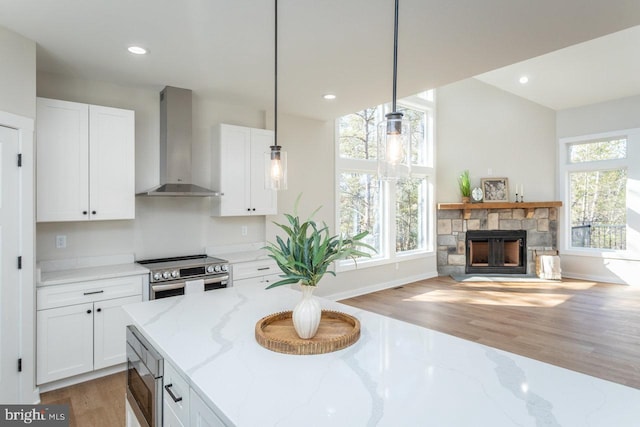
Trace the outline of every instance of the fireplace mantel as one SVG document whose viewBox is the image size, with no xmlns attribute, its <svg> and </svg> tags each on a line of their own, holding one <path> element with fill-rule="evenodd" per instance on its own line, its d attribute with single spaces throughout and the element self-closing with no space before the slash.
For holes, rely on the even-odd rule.
<svg viewBox="0 0 640 427">
<path fill-rule="evenodd" d="M 532 218 L 536 208 L 562 207 L 562 201 L 547 201 L 545 202 L 492 202 L 470 203 L 438 203 L 437 208 L 440 210 L 463 210 L 464 214 L 464 219 L 469 219 L 471 216 L 471 210 L 482 209 L 525 209 L 526 218 Z"/>
</svg>

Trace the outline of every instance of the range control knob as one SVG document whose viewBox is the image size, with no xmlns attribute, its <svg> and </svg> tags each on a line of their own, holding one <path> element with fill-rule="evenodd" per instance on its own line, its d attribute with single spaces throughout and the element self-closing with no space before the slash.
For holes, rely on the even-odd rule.
<svg viewBox="0 0 640 427">
<path fill-rule="evenodd" d="M 207 267 L 207 272 L 209 273 L 213 273 L 214 271 L 214 267 L 215 266 L 211 265 Z"/>
<path fill-rule="evenodd" d="M 216 272 L 220 272 L 221 270 L 221 269 L 220 265 L 215 265 L 214 270 Z"/>
<path fill-rule="evenodd" d="M 178 278 L 179 276 L 179 272 L 177 270 L 173 270 L 171 273 L 171 277 L 174 278 Z"/>
<path fill-rule="evenodd" d="M 170 276 L 170 272 L 168 271 L 166 271 L 162 273 L 162 275 L 164 279 L 168 279 Z"/>
<path fill-rule="evenodd" d="M 225 264 L 221 266 L 222 271 L 224 272 L 228 272 L 229 268 L 227 264 Z"/>
<path fill-rule="evenodd" d="M 153 279 L 156 280 L 160 280 L 162 276 L 161 275 L 159 272 L 155 272 L 153 275 Z"/>
</svg>

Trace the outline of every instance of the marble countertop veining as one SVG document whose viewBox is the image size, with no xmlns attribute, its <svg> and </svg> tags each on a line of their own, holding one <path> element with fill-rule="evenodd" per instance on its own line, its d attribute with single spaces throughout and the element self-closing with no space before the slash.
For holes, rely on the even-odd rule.
<svg viewBox="0 0 640 427">
<path fill-rule="evenodd" d="M 321 298 L 321 307 L 345 312 L 358 317 L 363 330 L 359 341 L 346 349 L 322 355 L 299 356 L 276 353 L 261 347 L 254 338 L 254 326 L 259 319 L 274 312 L 291 309 L 300 298 L 299 292 L 284 288 L 269 290 L 232 288 L 129 305 L 125 307 L 133 322 L 169 362 L 185 374 L 191 386 L 227 424 L 241 426 L 470 426 L 637 426 L 640 419 L 640 390 L 606 381 L 331 301 Z"/>
</svg>

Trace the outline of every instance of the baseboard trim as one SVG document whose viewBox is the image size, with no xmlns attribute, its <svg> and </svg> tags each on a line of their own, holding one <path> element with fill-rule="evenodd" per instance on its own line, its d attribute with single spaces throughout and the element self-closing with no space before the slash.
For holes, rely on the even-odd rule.
<svg viewBox="0 0 640 427">
<path fill-rule="evenodd" d="M 351 298 L 362 295 L 374 292 L 388 289 L 418 281 L 432 278 L 438 276 L 437 271 L 434 271 L 408 277 L 405 277 L 391 281 L 379 283 L 347 291 L 335 293 L 324 296 L 326 298 L 335 301 Z"/>
<path fill-rule="evenodd" d="M 122 363 L 117 365 L 86 373 L 63 379 L 44 384 L 39 385 L 39 392 L 43 393 L 66 387 L 70 386 L 95 379 L 109 375 L 126 370 L 127 367 L 127 363 Z"/>
</svg>

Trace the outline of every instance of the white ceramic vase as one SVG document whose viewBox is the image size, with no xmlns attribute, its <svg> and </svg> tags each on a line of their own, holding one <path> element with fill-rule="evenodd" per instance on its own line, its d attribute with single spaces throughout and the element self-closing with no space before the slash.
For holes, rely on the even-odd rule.
<svg viewBox="0 0 640 427">
<path fill-rule="evenodd" d="M 293 311 L 293 322 L 294 328 L 299 337 L 303 339 L 309 339 L 316 335 L 320 323 L 321 315 L 321 308 L 319 303 L 316 298 L 314 298 L 313 293 L 315 286 L 301 285 L 302 293 L 302 299 L 296 306 Z"/>
</svg>

